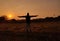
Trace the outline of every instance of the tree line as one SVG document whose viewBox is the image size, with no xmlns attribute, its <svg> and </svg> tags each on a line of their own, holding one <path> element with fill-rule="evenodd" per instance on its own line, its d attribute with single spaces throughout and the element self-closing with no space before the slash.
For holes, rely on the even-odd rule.
<svg viewBox="0 0 60 41">
<path fill-rule="evenodd" d="M 56 16 L 58 17 L 51 17 L 41 18 L 30 20 L 33 22 L 49 22 L 56 21 L 60 21 L 60 16 Z M 0 23 L 3 22 L 9 22 L 14 23 L 21 22 L 25 22 L 25 20 L 14 20 L 16 19 L 7 20 L 7 17 L 5 16 L 0 16 Z"/>
</svg>

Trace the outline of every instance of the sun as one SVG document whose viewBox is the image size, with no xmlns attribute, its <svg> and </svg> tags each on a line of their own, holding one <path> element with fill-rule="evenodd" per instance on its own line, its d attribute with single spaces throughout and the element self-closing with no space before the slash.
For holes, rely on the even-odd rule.
<svg viewBox="0 0 60 41">
<path fill-rule="evenodd" d="M 12 18 L 12 15 L 8 15 L 9 18 Z"/>
<path fill-rule="evenodd" d="M 13 15 L 12 14 L 8 14 L 7 17 L 8 19 L 12 19 L 13 17 Z"/>
<path fill-rule="evenodd" d="M 6 14 L 8 20 L 14 19 L 14 12 L 12 11 L 7 11 Z"/>
</svg>

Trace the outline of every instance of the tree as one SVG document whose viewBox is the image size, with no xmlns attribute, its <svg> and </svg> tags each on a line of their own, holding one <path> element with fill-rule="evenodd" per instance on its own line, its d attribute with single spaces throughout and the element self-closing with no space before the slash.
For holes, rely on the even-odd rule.
<svg viewBox="0 0 60 41">
<path fill-rule="evenodd" d="M 0 18 L 0 22 L 3 22 L 7 20 L 7 17 L 5 16 L 1 16 Z"/>
</svg>

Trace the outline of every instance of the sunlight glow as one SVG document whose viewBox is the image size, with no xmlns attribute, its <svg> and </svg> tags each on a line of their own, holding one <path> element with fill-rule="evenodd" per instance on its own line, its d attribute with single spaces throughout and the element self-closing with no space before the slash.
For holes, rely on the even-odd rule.
<svg viewBox="0 0 60 41">
<path fill-rule="evenodd" d="M 14 12 L 10 11 L 6 11 L 6 15 L 8 20 L 9 20 L 14 18 Z"/>
<path fill-rule="evenodd" d="M 8 15 L 7 16 L 8 19 L 12 19 L 13 17 L 14 16 L 10 14 Z"/>
<path fill-rule="evenodd" d="M 12 15 L 8 15 L 9 18 L 12 18 Z"/>
</svg>

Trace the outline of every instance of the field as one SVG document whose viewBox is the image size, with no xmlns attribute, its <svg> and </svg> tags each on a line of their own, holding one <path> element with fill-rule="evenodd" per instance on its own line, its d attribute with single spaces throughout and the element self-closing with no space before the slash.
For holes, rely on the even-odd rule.
<svg viewBox="0 0 60 41">
<path fill-rule="evenodd" d="M 0 41 L 60 41 L 60 22 L 38 22 L 34 23 L 31 23 L 29 27 L 31 30 L 29 31 L 31 32 L 27 32 L 26 30 L 26 27 L 28 27 L 26 24 L 27 23 L 0 23 Z"/>
</svg>

